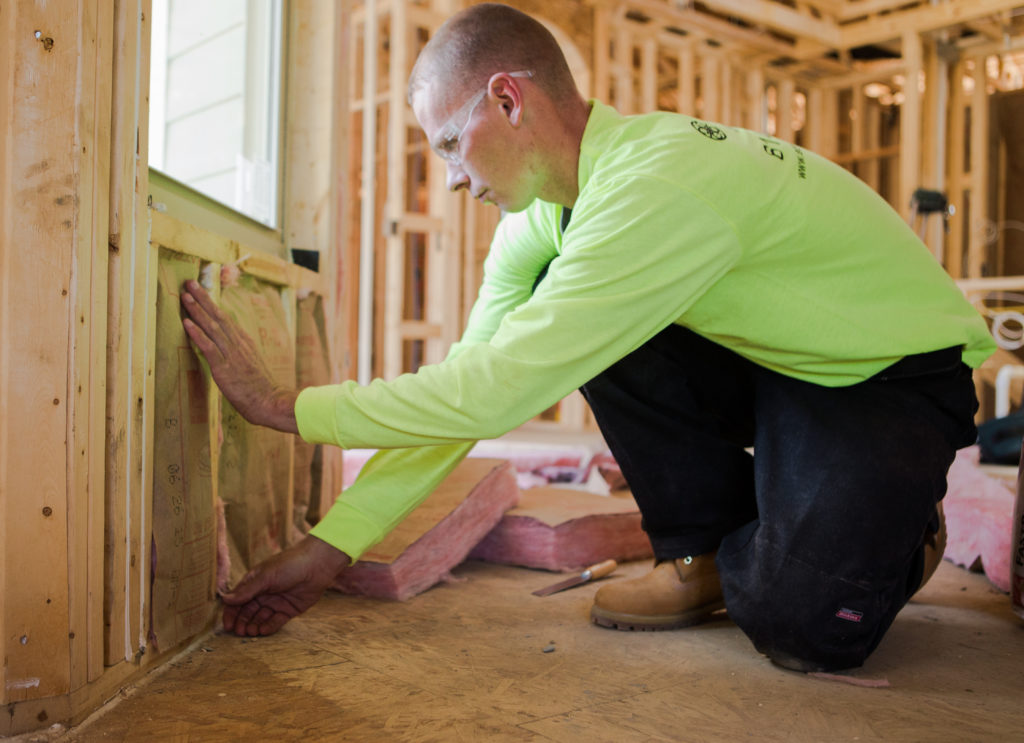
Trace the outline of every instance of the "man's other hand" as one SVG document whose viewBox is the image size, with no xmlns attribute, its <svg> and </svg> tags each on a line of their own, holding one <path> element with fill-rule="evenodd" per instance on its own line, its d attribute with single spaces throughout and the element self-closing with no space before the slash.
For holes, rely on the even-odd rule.
<svg viewBox="0 0 1024 743">
<path fill-rule="evenodd" d="M 225 631 L 241 636 L 262 636 L 274 633 L 291 619 L 307 610 L 316 603 L 342 570 L 351 563 L 347 555 L 318 538 L 308 535 L 302 541 L 258 565 L 229 593 L 222 596 L 224 603 L 223 622 Z"/>
<path fill-rule="evenodd" d="M 206 291 L 195 280 L 188 280 L 182 288 L 181 301 L 188 315 L 183 321 L 185 331 L 208 362 L 214 380 L 225 397 L 248 422 L 291 433 L 299 433 L 293 410 L 297 392 L 279 387 L 274 381 L 251 337 L 215 304 Z"/>
</svg>

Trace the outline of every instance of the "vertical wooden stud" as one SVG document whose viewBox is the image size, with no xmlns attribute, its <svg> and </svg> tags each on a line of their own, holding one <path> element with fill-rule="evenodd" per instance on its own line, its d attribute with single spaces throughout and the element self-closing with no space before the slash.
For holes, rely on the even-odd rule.
<svg viewBox="0 0 1024 743">
<path fill-rule="evenodd" d="M 741 125 L 736 114 L 737 108 L 737 98 L 733 89 L 734 81 L 732 73 L 732 68 L 727 59 L 723 58 L 719 67 L 720 79 L 719 83 L 721 107 L 719 120 L 726 125 Z"/>
<path fill-rule="evenodd" d="M 824 93 L 821 87 L 813 86 L 808 89 L 807 97 L 806 144 L 808 149 L 819 154 L 823 154 L 825 119 Z"/>
<path fill-rule="evenodd" d="M 926 109 L 924 142 L 923 147 L 926 182 L 930 187 L 942 192 L 947 192 L 946 171 L 946 160 L 949 144 L 947 140 L 949 91 L 949 65 L 939 52 L 937 46 L 933 41 L 928 48 L 926 79 Z M 940 263 L 944 263 L 944 246 L 946 239 L 946 222 L 941 216 L 929 219 L 925 241 Z"/>
<path fill-rule="evenodd" d="M 649 112 L 658 110 L 657 92 L 658 82 L 657 57 L 658 51 L 657 40 L 650 35 L 641 42 L 641 66 L 640 75 L 641 97 L 641 112 Z"/>
<path fill-rule="evenodd" d="M 904 99 L 900 113 L 900 138 L 899 183 L 896 201 L 896 206 L 905 219 L 909 219 L 910 205 L 913 190 L 918 187 L 921 168 L 921 95 L 919 87 L 919 80 L 922 69 L 923 54 L 921 37 L 917 32 L 909 31 L 902 36 L 902 48 L 906 79 L 904 86 Z"/>
<path fill-rule="evenodd" d="M 622 19 L 616 26 L 615 49 L 614 62 L 613 66 L 615 79 L 615 94 L 614 105 L 622 114 L 632 114 L 637 112 L 634 92 L 633 71 L 633 43 L 628 24 Z"/>
<path fill-rule="evenodd" d="M 764 71 L 761 67 L 756 67 L 748 71 L 747 82 L 747 117 L 743 125 L 754 131 L 765 132 L 767 127 L 766 114 Z"/>
<path fill-rule="evenodd" d="M 988 230 L 986 226 L 988 218 L 988 135 L 989 122 L 986 61 L 985 57 L 977 57 L 974 66 L 974 88 L 971 99 L 970 170 L 970 223 L 968 227 L 969 242 L 968 247 L 968 277 L 981 277 L 988 260 Z"/>
<path fill-rule="evenodd" d="M 839 146 L 838 137 L 839 115 L 839 91 L 832 89 L 823 89 L 821 113 L 822 120 L 821 129 L 821 154 L 827 157 L 834 158 L 838 155 Z"/>
<path fill-rule="evenodd" d="M 386 228 L 384 241 L 385 257 L 384 331 L 383 346 L 383 377 L 390 380 L 402 373 L 403 341 L 401 326 L 403 321 L 405 286 L 405 246 L 406 232 L 402 226 L 403 199 L 406 189 L 405 154 L 406 146 L 406 124 L 405 75 L 408 65 L 408 27 L 406 19 L 406 4 L 400 0 L 390 0 L 387 6 L 390 21 L 387 101 L 388 115 L 385 215 Z"/>
<path fill-rule="evenodd" d="M 695 70 L 695 54 L 692 44 L 686 44 L 677 52 L 678 70 L 678 111 L 687 115 L 696 115 Z"/>
<path fill-rule="evenodd" d="M 601 101 L 610 103 L 609 98 L 609 82 L 610 76 L 609 65 L 611 50 L 611 42 L 609 32 L 610 11 L 605 3 L 598 3 L 594 9 L 593 69 L 593 85 L 594 97 Z"/>
<path fill-rule="evenodd" d="M 352 93 L 350 56 L 353 52 L 352 0 L 332 4 L 332 80 L 331 93 L 330 184 L 327 198 L 329 226 L 326 251 L 321 255 L 321 273 L 324 278 L 325 331 L 328 342 L 331 383 L 356 377 L 353 360 L 358 341 L 358 246 L 348 239 L 352 218 L 351 195 L 347 187 L 350 171 L 354 166 L 350 145 L 352 137 L 350 104 Z M 342 489 L 343 452 L 338 447 L 322 447 L 323 463 L 318 513 L 312 514 L 313 518 L 323 517 Z"/>
<path fill-rule="evenodd" d="M 949 232 L 946 242 L 946 252 L 945 267 L 952 277 L 961 278 L 965 276 L 964 265 L 966 246 L 964 239 L 966 206 L 964 173 L 966 168 L 965 149 L 966 102 L 963 88 L 966 71 L 966 60 L 960 59 L 952 68 L 949 113 L 949 155 L 947 171 L 948 195 L 950 203 L 954 210 L 950 217 Z"/>
<path fill-rule="evenodd" d="M 88 484 L 87 476 L 79 477 L 69 460 L 88 435 L 88 430 L 68 436 L 79 407 L 68 398 L 77 392 L 70 375 L 72 339 L 81 337 L 85 323 L 79 311 L 81 284 L 75 280 L 80 236 L 91 232 L 90 204 L 82 202 L 79 179 L 91 179 L 92 172 L 84 168 L 82 147 L 91 148 L 94 142 L 84 132 L 78 137 L 82 105 L 75 105 L 79 76 L 93 81 L 95 72 L 80 51 L 82 3 L 64 3 L 58 8 L 25 0 L 5 4 L 0 19 L 5 42 L 0 49 L 0 145 L 4 154 L 0 159 L 0 385 L 0 569 L 0 642 L 5 660 L 0 670 L 0 701 L 6 704 L 67 693 L 71 689 L 70 632 L 81 632 L 79 675 L 85 677 L 88 604 L 79 591 L 74 608 L 75 627 L 69 623 L 69 528 L 82 529 L 74 544 L 81 549 L 87 542 L 88 503 L 77 509 L 85 489 L 72 491 L 72 485 Z M 84 548 L 74 558 L 86 560 Z"/>
<path fill-rule="evenodd" d="M 788 142 L 794 141 L 793 115 L 795 88 L 795 82 L 790 78 L 782 78 L 777 85 L 776 133 L 775 137 Z"/>
<path fill-rule="evenodd" d="M 718 121 L 721 113 L 720 105 L 719 74 L 719 61 L 716 55 L 704 51 L 701 61 L 701 96 L 702 102 L 701 117 L 706 120 L 713 121 Z"/>
<path fill-rule="evenodd" d="M 109 197 L 109 252 L 108 263 L 106 440 L 106 539 L 104 620 L 106 625 L 105 664 L 131 659 L 139 647 L 139 604 L 143 593 L 138 580 L 139 508 L 147 492 L 137 464 L 143 443 L 137 429 L 142 423 L 135 414 L 142 394 L 134 371 L 137 359 L 133 307 L 143 304 L 136 295 L 136 272 L 146 276 L 145 254 L 149 247 L 139 240 L 139 220 L 147 217 L 137 206 L 145 203 L 145 189 L 138 191 L 138 183 L 146 184 L 148 168 L 140 168 L 141 119 L 146 122 L 145 90 L 140 84 L 140 76 L 148 80 L 148 54 L 143 54 L 142 19 L 147 9 L 140 0 L 117 0 L 114 5 L 114 38 Z"/>
<path fill-rule="evenodd" d="M 867 98 L 863 94 L 863 87 L 858 87 L 859 97 L 863 102 L 863 124 L 861 130 L 863 147 L 871 155 L 863 161 L 863 170 L 861 176 L 867 184 L 877 191 L 881 191 L 881 155 L 878 154 L 881 142 L 881 130 L 882 124 L 881 109 L 877 102 Z"/>
<path fill-rule="evenodd" d="M 372 376 L 375 323 L 374 312 L 375 288 L 379 281 L 376 269 L 376 241 L 380 228 L 377 219 L 376 191 L 377 187 L 376 158 L 377 113 L 376 92 L 378 84 L 379 62 L 377 54 L 379 29 L 377 0 L 366 0 L 363 6 L 362 33 L 363 37 L 362 124 L 361 171 L 360 189 L 361 194 L 359 270 L 358 346 L 357 359 L 358 379 L 361 384 L 368 384 Z"/>
<path fill-rule="evenodd" d="M 105 438 L 107 286 L 112 62 L 113 58 L 113 5 L 91 0 L 80 3 L 79 30 L 84 40 L 80 51 L 81 97 L 77 113 L 81 164 L 78 186 L 78 229 L 75 262 L 75 320 L 72 333 L 71 394 L 72 408 L 68 423 L 68 442 L 73 448 L 69 465 L 68 553 L 70 568 L 69 597 L 72 638 L 71 649 L 71 681 L 73 689 L 99 677 L 104 669 L 104 625 L 103 618 L 105 483 L 104 447 L 94 444 Z"/>
<path fill-rule="evenodd" d="M 132 323 L 132 376 L 129 396 L 132 423 L 131 448 L 132 483 L 136 494 L 129 502 L 128 573 L 129 577 L 128 622 L 128 644 L 138 651 L 146 647 L 145 631 L 149 597 L 148 587 L 150 556 L 149 524 L 150 520 L 149 505 L 152 501 L 153 462 L 154 388 L 154 352 L 156 329 L 157 248 L 149 243 L 148 173 L 149 94 L 152 0 L 142 0 L 139 4 L 139 45 L 137 137 L 137 155 L 135 161 L 136 193 L 133 242 L 134 252 L 134 282 L 131 311 Z"/>
</svg>

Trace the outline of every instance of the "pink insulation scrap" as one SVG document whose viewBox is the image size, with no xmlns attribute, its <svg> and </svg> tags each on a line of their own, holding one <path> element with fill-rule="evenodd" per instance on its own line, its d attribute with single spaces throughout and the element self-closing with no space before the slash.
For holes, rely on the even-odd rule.
<svg viewBox="0 0 1024 743">
<path fill-rule="evenodd" d="M 469 456 L 490 456 L 499 457 L 510 460 L 516 469 L 518 486 L 524 490 L 538 486 L 557 485 L 607 493 L 609 488 L 601 481 L 596 489 L 590 475 L 595 472 L 596 460 L 600 455 L 610 459 L 610 454 L 601 454 L 606 448 L 601 440 L 600 445 L 581 442 L 576 443 L 568 442 L 514 441 L 500 439 L 489 441 L 480 441 Z"/>
<path fill-rule="evenodd" d="M 366 462 L 375 454 L 377 450 L 367 449 L 350 449 L 344 451 L 342 458 L 342 488 L 348 488 L 354 483 Z"/>
<path fill-rule="evenodd" d="M 228 543 L 228 535 L 224 501 L 217 496 L 215 503 L 217 531 L 216 543 L 217 547 L 217 559 L 216 582 L 218 593 L 226 593 L 229 589 L 231 560 Z"/>
<path fill-rule="evenodd" d="M 596 492 L 604 492 L 625 487 L 618 465 L 605 447 L 583 443 L 549 443 L 499 440 L 479 442 L 469 454 L 469 458 L 498 458 L 510 461 L 515 469 L 517 484 L 522 489 L 552 484 L 578 487 Z M 346 450 L 343 459 L 343 489 L 354 483 L 363 467 L 377 450 Z M 611 486 L 599 480 L 602 476 Z"/>
<path fill-rule="evenodd" d="M 1016 489 L 1013 481 L 986 473 L 979 464 L 980 450 L 976 445 L 959 451 L 949 471 L 947 493 L 943 501 L 948 537 L 945 558 L 960 566 L 975 570 L 982 569 L 991 583 L 1004 592 L 1010 590 L 1011 533 Z"/>
<path fill-rule="evenodd" d="M 532 488 L 521 493 L 519 505 L 507 512 L 498 524 L 470 553 L 470 558 L 499 563 L 558 571 L 575 569 L 609 559 L 624 561 L 643 559 L 653 556 L 651 545 L 641 526 L 641 517 L 635 502 L 629 494 L 618 496 L 604 496 L 577 490 L 549 486 Z"/>
</svg>

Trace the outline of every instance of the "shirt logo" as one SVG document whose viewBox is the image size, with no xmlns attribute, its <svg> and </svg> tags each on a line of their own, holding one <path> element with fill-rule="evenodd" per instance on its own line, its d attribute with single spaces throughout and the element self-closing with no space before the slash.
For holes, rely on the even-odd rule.
<svg viewBox="0 0 1024 743">
<path fill-rule="evenodd" d="M 715 141 L 721 141 L 726 139 L 726 135 L 723 129 L 712 124 L 694 119 L 691 124 L 695 130 L 706 137 Z"/>
</svg>

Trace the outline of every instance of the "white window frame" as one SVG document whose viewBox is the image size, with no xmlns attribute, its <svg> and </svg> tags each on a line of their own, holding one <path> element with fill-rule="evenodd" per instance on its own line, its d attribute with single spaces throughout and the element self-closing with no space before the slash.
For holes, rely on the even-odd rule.
<svg viewBox="0 0 1024 743">
<path fill-rule="evenodd" d="M 276 74 L 269 76 L 271 82 L 265 94 L 277 98 L 276 115 L 270 117 L 265 135 L 276 144 L 275 172 L 270 184 L 272 191 L 268 201 L 274 206 L 272 224 L 265 223 L 192 187 L 151 164 L 149 171 L 151 205 L 156 209 L 187 223 L 229 237 L 263 252 L 285 257 L 283 224 L 285 215 L 283 187 L 285 167 L 285 145 L 284 126 L 287 90 L 285 85 L 289 10 L 288 0 L 273 3 L 278 36 L 276 53 L 268 55 L 268 65 L 276 67 Z M 150 153 L 162 152 L 162 130 L 150 128 Z M 166 57 L 166 39 L 155 33 L 152 42 L 154 56 Z M 154 112 L 162 119 L 160 112 L 164 104 L 160 95 L 150 95 L 151 119 L 155 119 Z M 158 79 L 151 79 L 150 91 L 162 90 L 166 86 Z M 160 12 L 160 4 L 169 0 L 154 0 L 154 12 Z M 268 0 L 247 0 L 250 6 Z M 162 155 L 151 160 L 162 160 Z"/>
</svg>

